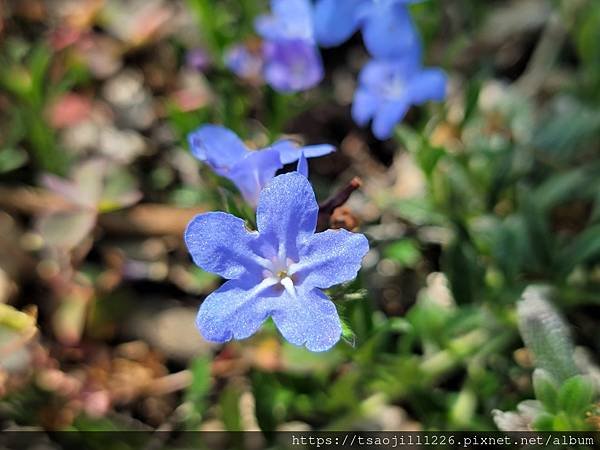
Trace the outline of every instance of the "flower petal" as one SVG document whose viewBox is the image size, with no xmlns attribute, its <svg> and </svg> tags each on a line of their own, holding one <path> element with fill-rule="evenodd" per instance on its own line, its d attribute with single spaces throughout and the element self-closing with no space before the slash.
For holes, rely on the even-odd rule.
<svg viewBox="0 0 600 450">
<path fill-rule="evenodd" d="M 258 234 L 247 231 L 243 220 L 227 213 L 219 212 L 208 212 L 194 217 L 185 230 L 184 237 L 188 249 L 195 263 L 205 271 L 215 273 L 227 279 L 239 278 L 243 275 L 255 275 L 259 277 L 263 269 L 261 264 L 265 261 L 254 253 L 253 248 L 258 238 Z"/>
<path fill-rule="evenodd" d="M 309 41 L 313 41 L 312 12 L 312 6 L 309 0 L 271 0 L 272 15 L 267 15 L 259 16 L 255 22 L 255 28 L 258 34 L 264 39 L 269 40 L 292 39 L 301 39 Z"/>
<path fill-rule="evenodd" d="M 445 98 L 446 94 L 447 76 L 441 69 L 425 69 L 413 78 L 410 85 L 410 90 L 411 100 L 416 104 L 420 104 L 429 101 L 441 101 Z"/>
<path fill-rule="evenodd" d="M 387 61 L 383 61 L 372 59 L 364 65 L 359 74 L 359 84 L 374 90 L 382 85 L 387 83 L 390 76 L 391 68 L 391 63 Z"/>
<path fill-rule="evenodd" d="M 410 106 L 407 101 L 398 101 L 394 102 L 385 102 L 377 111 L 374 118 L 372 127 L 373 133 L 378 139 L 382 140 L 390 138 L 392 136 L 395 125 L 403 119 Z"/>
<path fill-rule="evenodd" d="M 379 102 L 377 97 L 373 95 L 366 89 L 358 88 L 355 92 L 352 107 L 352 116 L 354 120 L 358 125 L 363 126 L 372 118 L 375 113 Z"/>
<path fill-rule="evenodd" d="M 396 2 L 385 2 L 380 5 L 372 7 L 366 19 L 362 30 L 364 43 L 371 55 L 377 58 L 397 58 L 421 46 L 420 38 L 407 8 L 404 4 Z"/>
<path fill-rule="evenodd" d="M 314 22 L 315 36 L 318 43 L 325 47 L 329 47 L 338 45 L 350 38 L 358 27 L 358 16 L 357 11 L 363 0 L 320 0 L 315 4 Z"/>
<path fill-rule="evenodd" d="M 362 260 L 369 249 L 368 239 L 362 234 L 354 233 L 341 229 L 339 230 L 330 230 L 312 235 L 301 248 L 299 253 L 300 259 L 298 263 L 291 266 L 289 274 L 293 276 L 303 288 L 327 288 L 354 279 L 360 269 Z"/>
<path fill-rule="evenodd" d="M 309 290 L 298 289 L 296 297 L 284 292 L 279 299 L 280 306 L 272 312 L 272 316 L 275 324 L 281 333 L 290 343 L 300 346 L 304 345 L 308 350 L 317 352 L 329 350 L 340 338 L 342 329 L 339 317 L 335 306 L 326 295 L 317 289 Z"/>
<path fill-rule="evenodd" d="M 192 152 L 195 157 L 201 161 L 206 162 L 218 173 L 223 175 L 238 161 L 246 155 L 247 151 L 246 147 L 239 137 L 229 129 L 218 125 L 205 125 L 188 135 L 188 141 Z"/>
<path fill-rule="evenodd" d="M 296 171 L 306 177 L 308 177 L 308 164 L 306 156 L 302 153 L 301 152 L 301 157 L 299 158 Z"/>
<path fill-rule="evenodd" d="M 324 75 L 323 65 L 318 48 L 309 41 L 296 39 L 297 40 L 286 40 L 266 41 L 263 45 L 263 53 L 265 62 L 264 73 L 265 80 L 275 89 L 281 92 L 295 92 L 307 90 L 319 83 Z"/>
<path fill-rule="evenodd" d="M 262 80 L 262 72 L 264 63 L 263 59 L 262 52 L 257 52 L 251 51 L 247 46 L 240 44 L 228 49 L 224 56 L 226 66 L 238 76 L 247 80 L 257 82 Z M 197 158 L 201 159 L 200 155 L 196 155 Z M 190 141 L 190 147 L 193 147 Z"/>
<path fill-rule="evenodd" d="M 264 187 L 275 175 L 275 174 L 282 166 L 278 152 L 271 149 L 256 151 L 250 151 L 245 158 L 241 160 L 232 167 L 227 176 L 238 188 L 242 194 L 245 200 L 253 206 L 256 206 L 261 191 Z"/>
<path fill-rule="evenodd" d="M 312 145 L 303 147 L 303 152 L 305 157 L 308 158 L 320 157 L 335 152 L 336 148 L 334 146 L 326 144 L 320 144 L 318 145 Z"/>
<path fill-rule="evenodd" d="M 234 339 L 244 339 L 254 334 L 269 315 L 269 307 L 272 303 L 269 298 L 261 296 L 267 291 L 271 290 L 270 286 L 264 282 L 258 285 L 240 280 L 229 280 L 205 299 L 201 305 L 196 320 L 196 326 L 204 338 L 209 341 L 221 343 Z"/>
<path fill-rule="evenodd" d="M 263 190 L 260 195 L 257 210 L 257 227 L 263 241 L 271 244 L 273 252 L 272 256 L 278 256 L 284 260 L 289 257 L 297 262 L 298 254 L 298 246 L 311 236 L 315 231 L 318 213 L 318 206 L 313 189 L 306 177 L 296 172 L 292 172 L 275 177 Z"/>
<path fill-rule="evenodd" d="M 272 144 L 271 148 L 276 150 L 280 153 L 281 162 L 284 164 L 289 164 L 293 162 L 298 161 L 302 153 L 303 153 L 306 158 L 318 157 L 326 155 L 335 151 L 335 147 L 326 144 L 301 147 L 289 140 L 282 140 Z"/>
<path fill-rule="evenodd" d="M 399 80 L 405 81 L 421 72 L 421 58 L 422 56 L 420 48 L 412 48 L 401 55 L 391 60 L 372 60 L 367 63 L 361 71 L 359 76 L 360 84 L 366 86 L 371 90 L 384 92 L 389 85 Z"/>
</svg>

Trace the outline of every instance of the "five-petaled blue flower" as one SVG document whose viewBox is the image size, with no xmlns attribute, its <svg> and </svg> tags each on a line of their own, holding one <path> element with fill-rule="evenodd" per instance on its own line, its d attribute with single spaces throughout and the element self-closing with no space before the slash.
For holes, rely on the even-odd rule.
<svg viewBox="0 0 600 450">
<path fill-rule="evenodd" d="M 294 92 L 308 89 L 319 83 L 323 76 L 323 67 L 321 57 L 314 38 L 313 23 L 313 9 L 310 0 L 271 0 L 272 14 L 261 16 L 256 20 L 255 27 L 259 35 L 264 39 L 263 49 L 264 65 L 264 78 L 274 89 L 284 92 Z"/>
<path fill-rule="evenodd" d="M 200 308 L 196 323 L 205 340 L 222 343 L 234 339 L 243 339 L 253 335 L 267 318 L 271 317 L 284 338 L 296 345 L 303 346 L 312 351 L 326 351 L 340 339 L 342 328 L 336 307 L 321 290 L 354 279 L 369 248 L 368 241 L 364 235 L 342 230 L 329 230 L 315 234 L 319 208 L 312 187 L 303 175 L 293 172 L 275 177 L 261 192 L 256 215 L 258 232 L 247 231 L 243 220 L 224 212 L 211 212 L 198 215 L 190 223 L 185 232 L 185 242 L 195 263 L 206 271 L 218 274 L 229 280 L 205 299 Z"/>
<path fill-rule="evenodd" d="M 363 68 L 359 76 L 359 86 L 355 93 L 352 108 L 352 116 L 359 125 L 364 125 L 373 118 L 372 130 L 377 139 L 386 139 L 392 136 L 394 126 L 402 120 L 411 105 L 418 105 L 430 100 L 439 101 L 443 100 L 446 94 L 446 76 L 441 69 L 424 69 L 420 62 L 420 52 L 413 52 L 392 61 L 384 61 L 372 60 Z"/>
<path fill-rule="evenodd" d="M 299 147 L 289 140 L 281 140 L 264 149 L 253 151 L 249 150 L 237 135 L 227 128 L 216 125 L 205 125 L 188 135 L 188 141 L 192 152 L 195 157 L 209 165 L 216 173 L 231 180 L 239 190 L 246 201 L 255 207 L 257 203 L 260 191 L 275 175 L 277 171 L 287 164 L 299 161 L 298 170 L 306 176 L 307 172 L 306 158 L 322 156 L 335 151 L 335 147 L 328 145 L 315 145 L 303 147 Z"/>
<path fill-rule="evenodd" d="M 326 47 L 338 45 L 345 41 L 358 29 L 362 30 L 363 40 L 371 55 L 376 58 L 395 58 L 403 56 L 406 52 L 421 46 L 420 39 L 406 5 L 420 0 L 317 0 L 314 17 L 314 24 L 316 39 L 319 44 Z"/>
</svg>

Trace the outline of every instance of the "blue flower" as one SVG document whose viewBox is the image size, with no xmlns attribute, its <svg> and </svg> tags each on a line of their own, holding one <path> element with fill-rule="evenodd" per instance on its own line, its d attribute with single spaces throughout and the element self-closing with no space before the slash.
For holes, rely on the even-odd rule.
<svg viewBox="0 0 600 450">
<path fill-rule="evenodd" d="M 315 7 L 314 24 L 316 39 L 319 44 L 326 47 L 338 45 L 345 41 L 360 28 L 362 32 L 364 42 L 371 55 L 377 58 L 392 58 L 401 57 L 404 53 L 421 45 L 419 36 L 406 5 L 420 0 L 318 0 Z"/>
<path fill-rule="evenodd" d="M 336 307 L 321 290 L 354 279 L 360 267 L 362 259 L 369 249 L 368 242 L 364 235 L 341 230 L 329 230 L 315 234 L 319 208 L 313 190 L 306 177 L 293 172 L 275 177 L 260 194 L 257 211 L 257 232 L 248 231 L 243 220 L 223 212 L 211 212 L 198 215 L 189 223 L 184 236 L 187 247 L 195 263 L 204 270 L 217 274 L 229 280 L 205 299 L 200 308 L 196 323 L 201 334 L 207 340 L 221 343 L 234 339 L 243 339 L 253 335 L 267 318 L 271 317 L 284 338 L 296 345 L 303 346 L 312 351 L 326 351 L 339 340 L 342 330 Z"/>
<path fill-rule="evenodd" d="M 186 54 L 186 65 L 200 72 L 202 72 L 209 68 L 211 61 L 209 56 L 207 52 L 202 48 L 196 48 L 189 50 Z"/>
<path fill-rule="evenodd" d="M 274 89 L 284 92 L 294 92 L 308 89 L 319 83 L 323 77 L 323 66 L 320 54 L 314 38 L 312 5 L 309 0 L 271 0 L 272 15 L 260 16 L 255 23 L 255 27 L 258 33 L 264 40 L 263 49 L 264 65 L 264 78 Z"/>
<path fill-rule="evenodd" d="M 307 90 L 316 85 L 322 80 L 324 72 L 321 57 L 318 49 L 314 44 L 299 40 L 282 40 L 280 41 L 266 41 L 263 45 L 263 55 L 265 63 L 263 75 L 268 84 L 278 91 L 288 93 Z"/>
<path fill-rule="evenodd" d="M 233 47 L 228 50 L 225 55 L 225 65 L 239 77 L 255 83 L 262 82 L 262 73 L 264 65 L 264 61 L 261 52 L 254 52 L 245 45 L 240 44 Z"/>
<path fill-rule="evenodd" d="M 288 40 L 301 40 L 309 42 L 314 42 L 313 22 L 313 9 L 309 0 L 271 0 L 271 8 L 272 14 L 259 16 L 255 22 L 255 28 L 258 33 L 263 39 L 271 41 Z"/>
<path fill-rule="evenodd" d="M 328 145 L 318 145 L 303 147 L 299 147 L 290 141 L 286 140 L 279 141 L 266 148 L 255 151 L 249 150 L 237 135 L 227 128 L 216 125 L 205 125 L 188 135 L 188 141 L 192 152 L 195 157 L 208 165 L 218 174 L 231 180 L 238 188 L 245 199 L 253 206 L 257 204 L 260 191 L 275 175 L 277 171 L 287 164 L 299 161 L 298 168 L 303 174 L 307 176 L 307 167 L 305 158 L 311 158 L 325 155 L 335 151 L 335 147 Z"/>
<path fill-rule="evenodd" d="M 373 119 L 372 129 L 375 136 L 380 139 L 386 139 L 391 136 L 395 125 L 402 120 L 411 105 L 418 105 L 430 100 L 437 101 L 444 100 L 446 93 L 446 76 L 441 69 L 424 69 L 420 63 L 420 52 L 414 52 L 392 61 L 380 61 L 374 60 L 368 63 L 362 70 L 359 77 L 359 86 L 355 93 L 352 108 L 352 116 L 357 123 L 362 126 Z"/>
</svg>

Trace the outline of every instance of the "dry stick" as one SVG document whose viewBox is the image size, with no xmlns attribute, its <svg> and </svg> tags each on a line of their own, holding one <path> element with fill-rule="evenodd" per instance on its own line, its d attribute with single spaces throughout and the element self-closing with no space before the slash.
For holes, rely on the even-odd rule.
<svg viewBox="0 0 600 450">
<path fill-rule="evenodd" d="M 517 88 L 526 96 L 531 97 L 537 95 L 542 88 L 550 72 L 557 60 L 564 43 L 568 36 L 568 31 L 559 12 L 555 12 L 550 17 L 545 26 L 532 56 L 524 72 L 516 84 Z"/>
<path fill-rule="evenodd" d="M 99 220 L 101 227 L 110 233 L 119 234 L 129 234 L 154 236 L 169 235 L 182 235 L 187 225 L 195 215 L 206 211 L 206 208 L 199 207 L 191 208 L 174 207 L 174 206 L 159 204 L 141 204 L 125 210 L 108 213 L 100 215 Z"/>
<path fill-rule="evenodd" d="M 345 204 L 353 192 L 362 186 L 362 180 L 358 177 L 354 177 L 347 185 L 328 199 L 323 202 L 319 205 L 318 224 L 318 229 L 321 230 L 327 228 L 329 223 L 330 218 L 335 209 Z"/>
<path fill-rule="evenodd" d="M 36 188 L 26 187 L 12 187 L 0 186 L 0 209 L 4 209 L 30 215 L 48 212 L 54 210 L 65 209 L 73 206 L 70 203 L 61 197 L 53 193 Z"/>
<path fill-rule="evenodd" d="M 150 236 L 165 235 L 181 235 L 189 222 L 195 215 L 207 211 L 204 207 L 183 208 L 169 205 L 148 203 L 137 205 L 121 211 L 99 214 L 99 224 L 106 232 L 116 234 L 126 234 Z M 0 208 L 28 215 L 44 214 L 53 211 L 68 209 L 73 207 L 68 201 L 53 193 L 36 188 L 22 187 L 10 187 L 0 186 Z M 353 192 L 362 186 L 362 180 L 358 177 L 354 177 L 347 185 L 319 206 L 319 224 L 320 228 L 326 227 L 334 210 L 344 204 Z"/>
<path fill-rule="evenodd" d="M 187 369 L 152 380 L 146 387 L 144 391 L 146 395 L 156 396 L 165 395 L 185 389 L 193 382 L 193 375 L 191 371 Z"/>
<path fill-rule="evenodd" d="M 195 215 L 207 211 L 204 207 L 185 208 L 168 205 L 147 203 L 134 206 L 125 210 L 100 214 L 99 223 L 102 228 L 109 233 L 120 234 L 147 235 L 151 236 L 162 235 L 181 235 L 187 224 Z M 43 214 L 48 212 L 73 208 L 73 205 L 61 197 L 50 192 L 35 188 L 17 187 L 6 187 L 0 186 L 0 208 L 24 214 L 31 215 Z"/>
</svg>

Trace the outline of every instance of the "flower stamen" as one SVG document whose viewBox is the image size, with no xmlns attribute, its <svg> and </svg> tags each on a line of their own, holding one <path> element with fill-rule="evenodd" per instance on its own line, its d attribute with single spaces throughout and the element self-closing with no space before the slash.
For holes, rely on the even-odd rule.
<svg viewBox="0 0 600 450">
<path fill-rule="evenodd" d="M 278 271 L 276 275 L 280 280 L 282 280 L 288 276 L 287 271 L 283 270 L 279 271 Z"/>
</svg>

